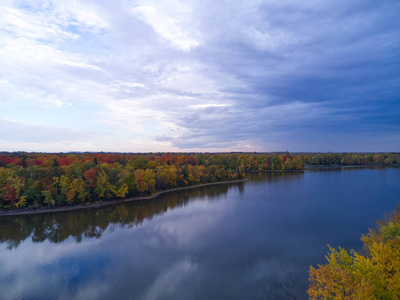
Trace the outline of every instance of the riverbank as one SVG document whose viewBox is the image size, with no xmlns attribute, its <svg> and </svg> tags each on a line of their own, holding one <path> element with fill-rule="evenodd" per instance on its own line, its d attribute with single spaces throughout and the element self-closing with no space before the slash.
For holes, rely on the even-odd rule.
<svg viewBox="0 0 400 300">
<path fill-rule="evenodd" d="M 238 183 L 247 181 L 249 179 L 243 179 L 241 180 L 225 181 L 209 183 L 202 184 L 184 187 L 160 191 L 148 196 L 142 196 L 119 199 L 112 200 L 92 203 L 80 204 L 75 204 L 71 206 L 64 206 L 52 208 L 45 207 L 35 208 L 29 208 L 18 210 L 14 210 L 10 211 L 0 210 L 0 216 L 13 216 L 33 214 L 60 212 L 76 210 L 83 209 L 96 208 L 134 201 L 141 201 L 146 200 L 153 199 L 157 197 L 162 194 L 168 193 L 170 192 L 183 190 L 212 185 Z"/>
</svg>

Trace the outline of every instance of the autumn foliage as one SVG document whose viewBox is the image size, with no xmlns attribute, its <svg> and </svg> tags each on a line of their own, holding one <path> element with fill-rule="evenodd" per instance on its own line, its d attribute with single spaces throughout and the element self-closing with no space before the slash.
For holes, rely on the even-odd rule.
<svg viewBox="0 0 400 300">
<path fill-rule="evenodd" d="M 303 170 L 304 164 L 299 158 L 289 154 L 282 155 L 252 154 L 148 154 L 125 154 L 103 153 L 61 154 L 13 153 L 2 153 L 0 157 L 0 209 L 11 209 L 29 207 L 39 207 L 45 205 L 49 207 L 110 200 L 138 196 L 146 196 L 157 191 L 206 183 L 243 179 L 245 172 L 257 171 L 294 170 Z"/>
<path fill-rule="evenodd" d="M 2 152 L 0 156 L 0 209 L 9 209 L 29 207 L 71 205 L 75 203 L 85 203 L 152 194 L 156 191 L 205 183 L 242 179 L 246 172 L 267 171 L 302 170 L 305 164 L 314 165 L 398 165 L 400 161 L 400 155 L 396 153 L 302 153 L 295 154 L 283 153 L 266 154 L 242 153 L 201 154 L 196 153 L 180 154 L 169 153 L 139 154 L 97 153 L 52 154 L 36 153 L 8 153 Z"/>
<path fill-rule="evenodd" d="M 327 166 L 338 165 L 342 166 L 351 165 L 357 165 L 361 166 L 368 165 L 385 165 L 389 166 L 394 165 L 400 165 L 400 157 L 399 153 L 301 153 L 297 154 L 304 163 L 308 165 L 318 165 Z"/>
<path fill-rule="evenodd" d="M 308 292 L 310 299 L 388 299 L 400 299 L 400 210 L 397 210 L 384 221 L 380 222 L 378 228 L 374 230 L 370 229 L 369 233 L 361 238 L 364 243 L 364 256 L 353 250 L 349 253 L 344 249 L 340 248 L 337 250 L 330 247 L 330 253 L 327 255 L 328 265 L 320 265 L 316 268 L 310 267 L 310 286 Z"/>
</svg>

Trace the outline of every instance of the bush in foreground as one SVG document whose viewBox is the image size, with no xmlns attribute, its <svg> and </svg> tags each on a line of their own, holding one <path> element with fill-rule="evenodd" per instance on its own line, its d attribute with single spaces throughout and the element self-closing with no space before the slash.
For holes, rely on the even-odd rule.
<svg viewBox="0 0 400 300">
<path fill-rule="evenodd" d="M 325 265 L 320 265 L 316 268 L 310 267 L 310 271 L 309 275 L 310 285 L 308 292 L 310 299 L 400 299 L 400 209 L 398 209 L 387 217 L 385 221 L 380 221 L 377 229 L 370 229 L 368 235 L 363 235 L 362 239 L 364 246 L 365 254 L 362 255 L 353 250 L 349 252 L 342 248 L 338 250 L 330 247 L 330 252 L 326 257 L 329 263 Z"/>
</svg>

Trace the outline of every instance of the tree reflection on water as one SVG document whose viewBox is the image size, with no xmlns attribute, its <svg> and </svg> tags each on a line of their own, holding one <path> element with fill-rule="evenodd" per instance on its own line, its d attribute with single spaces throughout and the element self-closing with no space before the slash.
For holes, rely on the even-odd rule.
<svg viewBox="0 0 400 300">
<path fill-rule="evenodd" d="M 219 196 L 226 195 L 230 188 L 237 188 L 243 192 L 245 182 L 224 184 L 192 189 L 183 190 L 161 195 L 154 199 L 126 203 L 122 203 L 111 206 L 97 208 L 42 214 L 11 216 L 5 216 L 0 218 L 0 243 L 7 243 L 7 249 L 17 248 L 19 244 L 31 236 L 33 242 L 40 243 L 47 240 L 53 243 L 59 243 L 73 236 L 78 243 L 84 238 L 100 238 L 107 228 L 130 228 L 139 226 L 146 220 L 151 220 L 154 216 L 163 215 L 166 211 L 187 205 L 190 201 L 208 201 L 218 199 Z"/>
</svg>

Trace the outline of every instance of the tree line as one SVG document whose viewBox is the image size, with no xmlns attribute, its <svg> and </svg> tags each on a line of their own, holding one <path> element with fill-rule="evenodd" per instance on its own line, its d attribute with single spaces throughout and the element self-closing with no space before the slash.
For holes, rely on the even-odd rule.
<svg viewBox="0 0 400 300">
<path fill-rule="evenodd" d="M 300 153 L 302 154 L 297 154 L 304 163 L 310 165 L 321 165 L 323 166 L 340 165 L 400 165 L 400 153 Z"/>
<path fill-rule="evenodd" d="M 243 179 L 246 172 L 292 170 L 303 170 L 305 165 L 331 166 L 336 165 L 400 165 L 400 153 L 298 153 L 294 154 L 286 153 L 261 154 L 253 153 L 223 153 L 219 154 L 195 153 L 181 154 L 177 153 L 137 154 L 103 153 L 87 153 L 53 154 L 16 152 L 12 153 L 2 152 L 0 156 L 0 209 L 17 209 L 29 207 L 39 207 L 46 205 L 50 207 L 111 200 L 139 196 L 146 196 L 164 190 L 206 183 Z"/>
<path fill-rule="evenodd" d="M 246 172 L 256 171 L 295 170 L 300 170 L 304 168 L 304 164 L 300 158 L 289 154 L 187 154 L 145 154 L 141 155 L 104 153 L 54 154 L 32 153 L 0 153 L 0 209 L 19 209 L 29 207 L 40 207 L 46 205 L 50 207 L 111 200 L 139 196 L 147 196 L 158 191 L 207 183 L 236 180 L 243 179 Z"/>
</svg>

